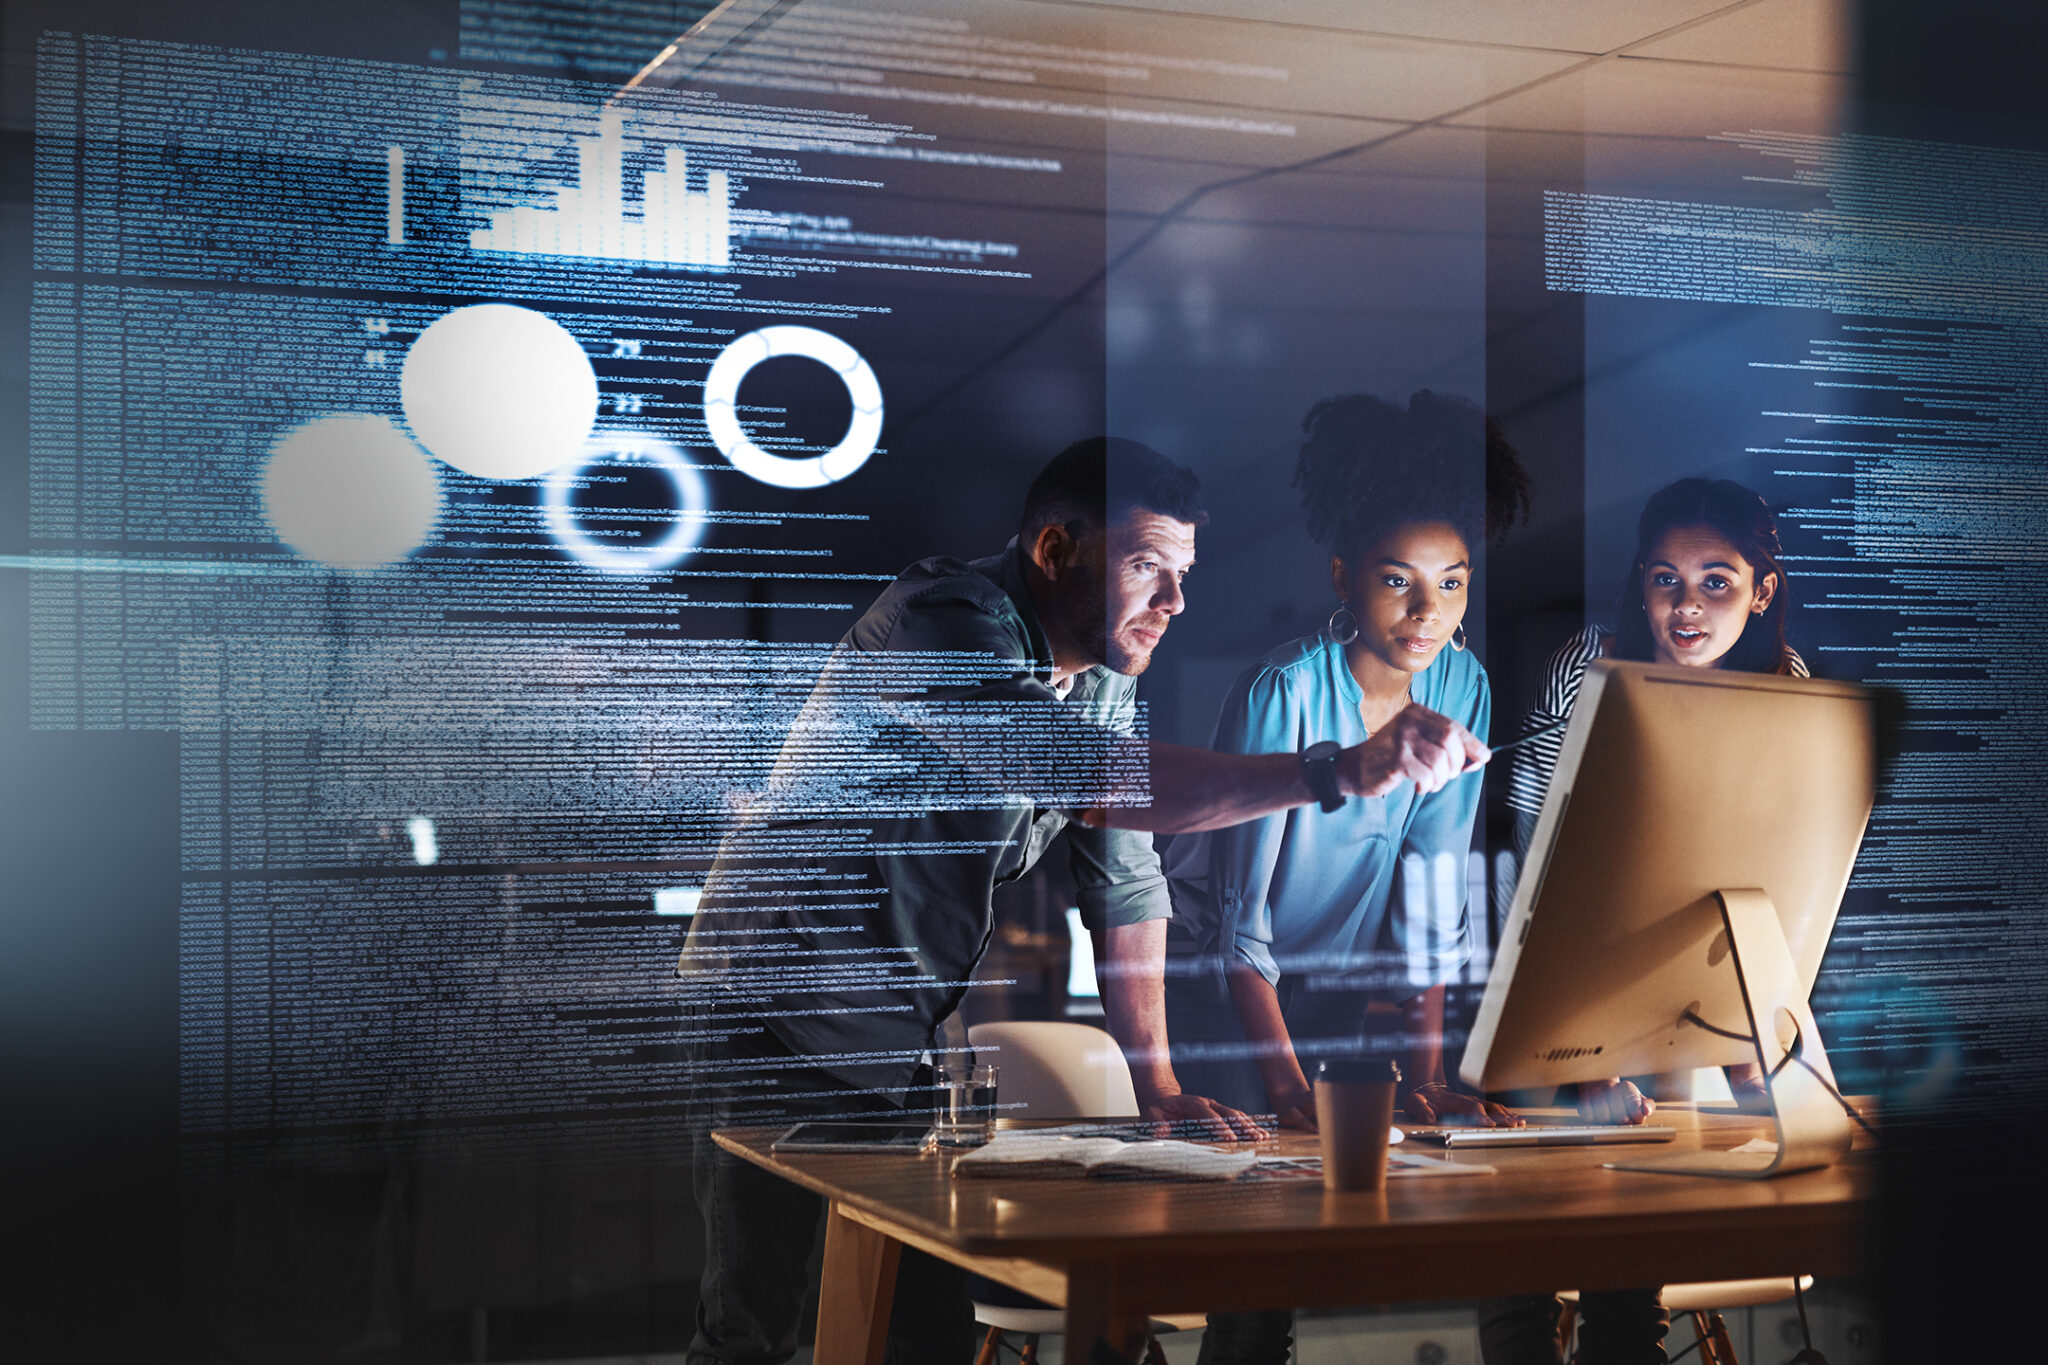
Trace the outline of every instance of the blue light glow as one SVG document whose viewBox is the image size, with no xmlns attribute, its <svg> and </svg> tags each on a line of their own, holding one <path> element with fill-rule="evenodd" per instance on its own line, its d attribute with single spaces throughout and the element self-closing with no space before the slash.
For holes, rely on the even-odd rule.
<svg viewBox="0 0 2048 1365">
<path fill-rule="evenodd" d="M 673 444 L 644 432 L 604 432 L 592 440 L 582 461 L 560 467 L 547 477 L 543 503 L 548 526 L 557 543 L 575 559 L 593 568 L 615 573 L 650 573 L 672 568 L 697 547 L 703 535 L 709 503 L 702 475 Z M 588 469 L 601 462 L 616 465 L 645 464 L 666 473 L 677 495 L 672 528 L 661 540 L 646 544 L 605 544 L 594 539 L 579 526 L 571 496 Z"/>
</svg>

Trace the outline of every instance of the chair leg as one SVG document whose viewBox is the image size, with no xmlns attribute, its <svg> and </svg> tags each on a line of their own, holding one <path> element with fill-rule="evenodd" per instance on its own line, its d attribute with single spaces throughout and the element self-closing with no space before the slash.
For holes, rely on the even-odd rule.
<svg viewBox="0 0 2048 1365">
<path fill-rule="evenodd" d="M 1723 1315 L 1716 1312 L 1707 1315 L 1716 1365 L 1740 1365 L 1732 1344 L 1732 1337 L 1727 1328 Z"/>
<path fill-rule="evenodd" d="M 1148 1337 L 1145 1365 L 1170 1365 L 1161 1345 L 1156 1338 Z"/>
<path fill-rule="evenodd" d="M 1574 1360 L 1573 1339 L 1576 1330 L 1577 1302 L 1567 1301 L 1561 1305 L 1557 1330 L 1560 1358 L 1566 1361 Z"/>
<path fill-rule="evenodd" d="M 1026 1334 L 1021 1352 L 1021 1359 L 1022 1365 L 1037 1365 L 1039 1334 Z"/>
<path fill-rule="evenodd" d="M 1704 1310 L 1698 1310 L 1691 1313 L 1698 1342 L 1701 1365 L 1740 1365 L 1732 1341 L 1732 1337 L 1721 1314 Z"/>
<path fill-rule="evenodd" d="M 1001 1329 L 991 1326 L 976 1356 L 975 1365 L 993 1365 L 997 1359 L 998 1351 L 1004 1335 Z"/>
</svg>

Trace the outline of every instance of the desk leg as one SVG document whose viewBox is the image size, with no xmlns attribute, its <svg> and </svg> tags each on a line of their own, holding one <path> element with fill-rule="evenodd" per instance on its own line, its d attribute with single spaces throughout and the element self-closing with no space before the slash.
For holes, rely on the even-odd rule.
<svg viewBox="0 0 2048 1365">
<path fill-rule="evenodd" d="M 881 1365 L 897 1271 L 902 1244 L 882 1233 L 844 1217 L 835 1202 L 827 1215 L 815 1365 Z"/>
<path fill-rule="evenodd" d="M 1146 1357 L 1149 1317 L 1122 1300 L 1113 1266 L 1102 1263 L 1077 1262 L 1069 1267 L 1063 1358 L 1085 1365 L 1135 1365 Z"/>
</svg>

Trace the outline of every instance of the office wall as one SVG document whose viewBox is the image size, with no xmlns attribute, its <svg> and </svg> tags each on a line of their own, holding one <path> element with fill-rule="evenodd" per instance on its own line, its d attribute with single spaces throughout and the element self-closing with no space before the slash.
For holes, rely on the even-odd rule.
<svg viewBox="0 0 2048 1365">
<path fill-rule="evenodd" d="M 1066 441 L 1107 429 L 1151 442 L 1201 474 L 1214 511 L 1180 617 L 1141 689 L 1156 737 L 1203 743 L 1229 681 L 1266 647 L 1316 628 L 1333 604 L 1287 477 L 1308 405 L 1342 391 L 1467 393 L 1501 416 L 1534 480 L 1534 518 L 1484 554 L 1474 637 L 1510 726 L 1559 638 L 1608 610 L 1643 495 L 1686 472 L 1741 478 L 1783 510 L 1799 647 L 1820 674 L 1901 685 L 1916 717 L 1829 961 L 1822 1023 L 1847 1074 L 1942 1116 L 2031 1085 L 2040 847 L 2040 690 L 2024 621 L 2039 590 L 2039 138 L 2006 107 L 1964 122 L 1895 117 L 1955 94 L 1906 81 L 1860 103 L 1856 15 L 1822 4 L 1519 7 L 1511 17 L 1404 4 L 1332 6 L 741 3 L 656 61 L 709 7 L 441 1 L 365 8 L 13 6 L 5 18 L 7 480 L 0 732 L 6 766 L 8 1063 L 48 1205 L 53 1280 L 125 1303 L 55 1324 L 110 1349 L 173 1341 L 285 1360 L 342 1349 L 465 1354 L 481 1319 L 585 1301 L 613 1311 L 560 1347 L 649 1343 L 683 1317 L 701 1253 L 688 1201 L 671 963 L 728 807 L 774 756 L 771 719 L 800 701 L 822 649 L 907 562 L 1000 549 L 1032 472 Z M 884 414 L 873 451 L 823 487 L 780 488 L 738 468 L 704 418 L 711 361 L 743 336 L 771 326 L 815 328 L 858 353 Z M 495 466 L 536 433 L 516 427 L 480 453 L 439 447 L 401 380 L 417 339 L 459 308 L 490 303 L 536 338 L 503 358 L 594 411 L 595 444 L 572 460 Z M 770 461 L 818 457 L 855 425 L 865 385 L 788 356 L 755 367 L 735 397 Z M 336 450 L 374 470 L 353 483 L 293 485 L 297 459 Z M 656 250 L 644 197 L 655 174 L 674 213 Z M 1505 846 L 1496 793 L 1480 851 Z"/>
</svg>

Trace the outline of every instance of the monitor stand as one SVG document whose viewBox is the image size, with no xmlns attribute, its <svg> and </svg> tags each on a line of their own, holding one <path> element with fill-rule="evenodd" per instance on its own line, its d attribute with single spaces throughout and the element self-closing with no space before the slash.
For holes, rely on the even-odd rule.
<svg viewBox="0 0 2048 1365">
<path fill-rule="evenodd" d="M 1853 1134 L 1847 1114 L 1827 1087 L 1836 1084 L 1773 903 L 1762 890 L 1747 889 L 1716 892 L 1747 1018 L 1740 1022 L 1707 1021 L 1735 1032 L 1746 1028 L 1766 1081 L 1777 1135 L 1776 1152 L 1706 1151 L 1607 1163 L 1610 1169 L 1757 1179 L 1829 1166 L 1850 1152 Z M 1792 1051 L 1826 1078 L 1826 1085 L 1798 1061 L 1785 1059 Z"/>
</svg>

